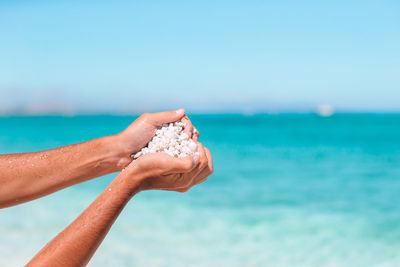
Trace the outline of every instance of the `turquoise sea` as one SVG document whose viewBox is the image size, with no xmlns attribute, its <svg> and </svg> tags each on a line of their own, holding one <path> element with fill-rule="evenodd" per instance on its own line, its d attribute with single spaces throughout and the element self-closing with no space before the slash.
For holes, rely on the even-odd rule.
<svg viewBox="0 0 400 267">
<path fill-rule="evenodd" d="M 128 204 L 88 266 L 324 266 L 400 266 L 400 114 L 338 114 L 325 119 L 313 114 L 284 114 L 279 115 L 193 115 L 192 120 L 201 133 L 201 141 L 213 152 L 215 172 L 207 181 L 184 194 L 157 191 L 140 193 Z M 22 266 L 50 240 L 86 208 L 116 175 L 112 174 L 66 189 L 44 198 L 15 207 L 0 210 L 0 266 Z M 0 117 L 0 153 L 24 152 L 42 150 L 116 133 L 135 120 L 134 116 L 40 116 L 36 117 Z"/>
</svg>

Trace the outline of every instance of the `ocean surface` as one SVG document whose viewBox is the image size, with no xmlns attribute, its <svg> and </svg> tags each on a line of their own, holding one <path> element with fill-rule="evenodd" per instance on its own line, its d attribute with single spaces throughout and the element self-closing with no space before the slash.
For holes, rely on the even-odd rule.
<svg viewBox="0 0 400 267">
<path fill-rule="evenodd" d="M 193 115 L 192 120 L 201 133 L 201 140 L 213 153 L 215 172 L 207 181 L 184 194 L 158 191 L 140 193 L 129 203 L 94 256 L 89 266 L 321 266 L 400 266 L 400 114 L 338 114 L 325 119 L 312 114 L 287 114 L 283 115 Z M 113 174 L 80 184 L 35 201 L 0 211 L 0 266 L 21 266 L 29 261 L 41 248 L 85 209 L 117 174 Z M 122 130 L 134 120 L 135 116 L 77 116 L 73 117 L 41 116 L 35 117 L 0 117 L 0 153 L 26 152 L 48 149 L 115 133 Z"/>
</svg>

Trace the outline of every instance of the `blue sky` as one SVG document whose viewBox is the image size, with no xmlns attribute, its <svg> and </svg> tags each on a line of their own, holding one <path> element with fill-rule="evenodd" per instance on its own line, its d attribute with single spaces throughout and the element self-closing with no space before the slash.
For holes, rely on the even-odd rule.
<svg viewBox="0 0 400 267">
<path fill-rule="evenodd" d="M 313 109 L 320 104 L 330 104 L 343 111 L 400 111 L 400 1 L 253 1 L 12 1 L 0 1 L 0 111 L 14 110 L 34 112 L 62 111 L 77 112 L 114 112 L 149 111 L 169 108 L 184 107 L 193 112 L 237 111 L 242 112 L 281 111 L 301 111 Z"/>
</svg>

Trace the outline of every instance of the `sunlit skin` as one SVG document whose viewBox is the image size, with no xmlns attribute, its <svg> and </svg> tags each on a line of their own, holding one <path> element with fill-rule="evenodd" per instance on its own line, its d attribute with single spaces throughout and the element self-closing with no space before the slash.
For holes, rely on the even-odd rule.
<svg viewBox="0 0 400 267">
<path fill-rule="evenodd" d="M 66 187 L 109 173 L 122 171 L 86 210 L 66 228 L 51 241 L 29 262 L 27 266 L 83 266 L 87 264 L 106 235 L 114 222 L 124 207 L 134 195 L 141 191 L 150 190 L 165 190 L 181 192 L 185 192 L 193 186 L 206 180 L 213 171 L 212 157 L 209 150 L 197 141 L 199 136 L 197 131 L 192 135 L 193 127 L 183 110 L 179 110 L 150 114 L 144 114 L 136 120 L 124 131 L 115 135 L 95 139 L 87 142 L 40 152 L 4 155 L 0 155 L 0 207 L 6 207 L 11 206 L 41 197 Z M 147 154 L 132 162 L 130 155 L 138 151 L 152 139 L 158 126 L 179 120 L 185 123 L 185 131 L 197 144 L 197 154 L 183 158 L 175 158 L 163 153 Z"/>
<path fill-rule="evenodd" d="M 206 180 L 208 176 L 212 174 L 213 168 L 211 155 L 208 149 L 197 143 L 199 155 L 182 158 L 174 158 L 164 153 L 148 154 L 141 157 L 130 165 L 114 179 L 111 183 L 93 203 L 72 223 L 41 250 L 31 261 L 27 266 L 85 266 L 93 255 L 116 219 L 124 207 L 132 197 L 140 191 L 147 190 L 157 189 L 181 192 L 185 192 L 193 186 Z"/>
<path fill-rule="evenodd" d="M 112 136 L 107 136 L 81 143 L 39 152 L 14 154 L 0 155 L 0 208 L 12 206 L 38 198 L 75 184 L 83 182 L 93 178 L 120 171 L 131 162 L 130 154 L 138 151 L 151 140 L 158 126 L 165 123 L 181 120 L 186 124 L 185 132 L 196 141 L 199 135 L 192 136 L 193 126 L 182 110 L 170 111 L 151 114 L 143 114 L 122 132 Z"/>
</svg>

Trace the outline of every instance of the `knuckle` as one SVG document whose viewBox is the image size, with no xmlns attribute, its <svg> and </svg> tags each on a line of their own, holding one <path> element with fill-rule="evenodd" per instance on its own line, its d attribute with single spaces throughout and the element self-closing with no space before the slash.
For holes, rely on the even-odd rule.
<svg viewBox="0 0 400 267">
<path fill-rule="evenodd" d="M 151 115 L 150 113 L 144 113 L 141 115 L 141 119 L 144 121 L 147 121 Z"/>
</svg>

